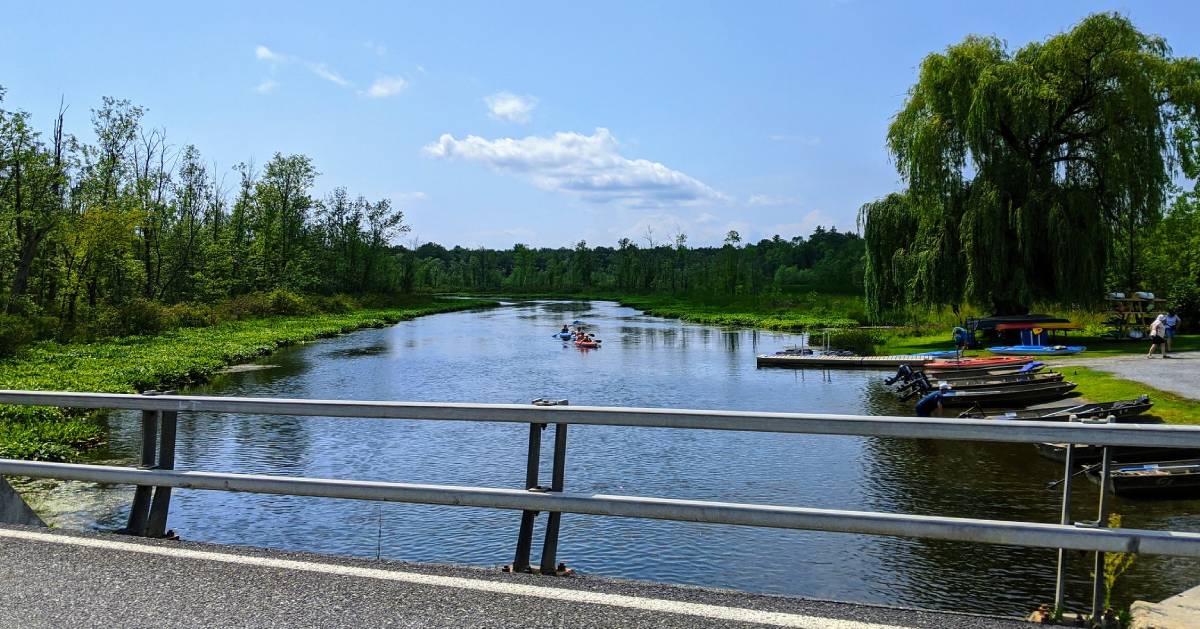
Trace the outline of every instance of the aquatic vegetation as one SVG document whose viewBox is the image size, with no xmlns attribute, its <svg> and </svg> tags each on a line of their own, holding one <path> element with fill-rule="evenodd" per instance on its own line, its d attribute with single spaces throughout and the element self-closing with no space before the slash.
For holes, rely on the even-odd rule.
<svg viewBox="0 0 1200 629">
<path fill-rule="evenodd" d="M 205 381 L 222 368 L 269 354 L 278 348 L 332 336 L 367 327 L 381 327 L 429 314 L 487 306 L 495 303 L 476 300 L 435 301 L 399 308 L 362 310 L 344 314 L 260 318 L 226 322 L 203 328 L 180 328 L 154 335 L 132 336 L 85 344 L 38 343 L 27 348 L 20 356 L 0 361 L 0 389 L 59 390 L 116 393 L 131 393 L 151 389 L 178 388 Z M 77 458 L 85 450 L 103 442 L 105 429 L 97 416 L 67 409 L 0 406 L 0 457 L 66 460 Z"/>
</svg>

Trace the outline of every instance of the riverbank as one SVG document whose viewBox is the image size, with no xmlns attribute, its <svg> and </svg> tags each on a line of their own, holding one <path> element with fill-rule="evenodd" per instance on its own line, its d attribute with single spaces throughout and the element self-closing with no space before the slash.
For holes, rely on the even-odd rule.
<svg viewBox="0 0 1200 629">
<path fill-rule="evenodd" d="M 25 349 L 19 356 L 0 361 L 0 389 L 84 391 L 114 393 L 130 393 L 151 389 L 176 388 L 204 382 L 220 369 L 269 354 L 279 348 L 369 327 L 381 327 L 426 315 L 496 305 L 487 300 L 423 300 L 401 306 L 313 316 L 281 316 L 226 322 L 207 327 L 176 329 L 150 336 L 132 336 L 85 344 L 39 343 Z M 73 460 L 104 442 L 105 426 L 95 414 L 70 412 L 55 408 L 0 407 L 0 457 L 48 460 Z"/>
</svg>

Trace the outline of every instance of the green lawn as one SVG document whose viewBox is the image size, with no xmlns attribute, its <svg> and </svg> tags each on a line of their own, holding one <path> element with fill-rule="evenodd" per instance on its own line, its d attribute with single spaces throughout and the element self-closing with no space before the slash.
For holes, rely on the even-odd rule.
<svg viewBox="0 0 1200 629">
<path fill-rule="evenodd" d="M 0 389 L 89 391 L 93 392 L 130 393 L 153 388 L 176 388 L 205 381 L 221 368 L 264 356 L 282 347 L 370 327 L 378 327 L 429 314 L 492 305 L 496 302 L 476 300 L 430 301 L 397 308 L 362 310 L 349 313 L 267 318 L 226 322 L 205 328 L 180 328 L 155 335 L 126 337 L 86 344 L 38 343 L 16 357 L 0 361 Z M 69 460 L 78 458 L 84 451 L 103 442 L 105 430 L 96 415 L 51 408 L 0 406 L 0 458 L 33 458 L 47 460 Z"/>
</svg>

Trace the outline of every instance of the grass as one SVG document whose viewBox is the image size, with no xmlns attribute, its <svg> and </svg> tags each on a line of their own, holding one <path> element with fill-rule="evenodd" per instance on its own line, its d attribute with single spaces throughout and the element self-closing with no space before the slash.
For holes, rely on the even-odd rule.
<svg viewBox="0 0 1200 629">
<path fill-rule="evenodd" d="M 1173 393 L 1162 391 L 1144 384 L 1123 379 L 1092 368 L 1067 366 L 1061 369 L 1067 379 L 1078 384 L 1076 391 L 1090 400 L 1101 401 L 1132 399 L 1144 394 L 1149 395 L 1154 405 L 1148 415 L 1160 418 L 1164 423 L 1200 425 L 1200 401 L 1191 400 Z"/>
<path fill-rule="evenodd" d="M 861 296 L 810 293 L 757 299 L 728 300 L 696 297 L 623 295 L 610 297 L 623 305 L 639 309 L 650 315 L 710 325 L 748 327 L 786 331 L 802 331 L 815 328 L 845 328 L 857 326 L 863 318 Z"/>
<path fill-rule="evenodd" d="M 369 327 L 380 327 L 425 315 L 495 304 L 479 300 L 436 301 L 426 300 L 401 307 L 363 310 L 349 313 L 308 316 L 286 316 L 226 322 L 203 328 L 181 328 L 154 335 L 125 337 L 85 344 L 37 343 L 16 357 L 0 361 L 0 389 L 88 391 L 114 393 L 131 393 L 154 388 L 175 388 L 203 382 L 224 367 L 267 355 L 279 348 Z M 97 416 L 63 409 L 0 406 L 0 458 L 74 460 L 87 450 L 104 442 L 105 429 Z"/>
</svg>

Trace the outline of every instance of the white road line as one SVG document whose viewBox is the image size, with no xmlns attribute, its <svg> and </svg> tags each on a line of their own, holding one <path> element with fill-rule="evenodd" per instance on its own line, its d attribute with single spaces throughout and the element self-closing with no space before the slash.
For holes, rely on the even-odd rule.
<svg viewBox="0 0 1200 629">
<path fill-rule="evenodd" d="M 789 627 L 820 629 L 905 629 L 898 625 L 888 625 L 814 616 L 603 593 L 563 588 L 545 587 L 499 581 L 433 575 L 313 562 L 251 556 L 159 546 L 0 528 L 0 538 L 6 538 L 177 558 L 221 562 L 255 567 L 290 570 L 409 583 L 417 585 L 452 588 L 508 595 L 526 596 L 573 603 L 602 605 L 648 611 L 695 616 L 719 620 Z"/>
</svg>

